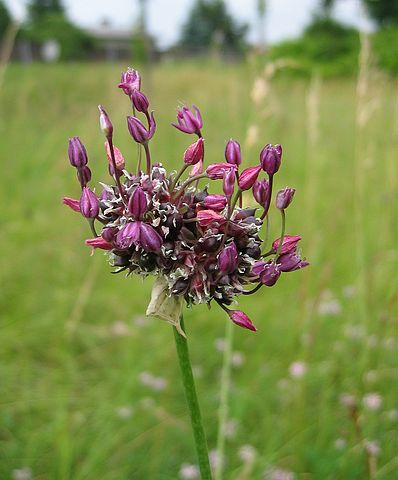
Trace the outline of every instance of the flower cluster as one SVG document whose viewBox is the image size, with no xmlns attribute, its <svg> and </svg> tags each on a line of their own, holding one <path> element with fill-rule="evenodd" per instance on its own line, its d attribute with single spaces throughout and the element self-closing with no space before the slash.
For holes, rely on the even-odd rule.
<svg viewBox="0 0 398 480">
<path fill-rule="evenodd" d="M 228 309 L 237 295 L 253 293 L 264 285 L 270 287 L 277 282 L 282 272 L 290 272 L 304 267 L 309 264 L 301 258 L 297 246 L 302 237 L 285 235 L 285 210 L 292 201 L 295 190 L 287 187 L 277 193 L 275 203 L 282 215 L 282 236 L 273 242 L 271 248 L 265 249 L 261 234 L 262 224 L 267 221 L 272 198 L 273 180 L 281 165 L 282 146 L 268 144 L 262 149 L 257 165 L 241 169 L 242 154 L 239 143 L 232 139 L 227 142 L 225 150 L 225 162 L 204 166 L 204 139 L 202 135 L 203 120 L 198 108 L 184 106 L 178 109 L 176 128 L 186 134 L 193 134 L 198 138 L 185 150 L 180 171 L 168 173 L 161 163 L 152 163 L 149 144 L 156 131 L 154 113 L 149 111 L 149 101 L 141 89 L 141 80 L 138 71 L 129 68 L 122 76 L 119 86 L 132 102 L 133 115 L 127 117 L 127 127 L 131 136 L 140 146 L 138 164 L 135 172 L 128 170 L 123 155 L 113 143 L 113 126 L 104 108 L 100 106 L 100 126 L 106 138 L 105 150 L 109 165 L 109 172 L 114 181 L 110 185 L 102 184 L 102 191 L 97 195 L 88 185 L 91 179 L 86 149 L 78 137 L 70 138 L 68 152 L 71 165 L 76 169 L 81 188 L 80 200 L 64 197 L 64 203 L 88 219 L 94 237 L 85 241 L 88 246 L 109 251 L 109 260 L 116 272 L 136 273 L 145 276 L 151 273 L 163 279 L 166 296 L 185 300 L 188 305 L 215 301 L 226 311 L 233 322 L 251 330 L 257 330 L 246 314 L 239 310 Z M 250 190 L 259 208 L 242 208 L 242 193 Z M 200 183 L 207 180 L 209 184 L 216 180 L 222 181 L 222 194 L 208 193 L 209 185 L 199 188 Z M 145 166 L 141 166 L 141 157 L 145 157 Z M 267 178 L 260 179 L 262 172 Z"/>
</svg>

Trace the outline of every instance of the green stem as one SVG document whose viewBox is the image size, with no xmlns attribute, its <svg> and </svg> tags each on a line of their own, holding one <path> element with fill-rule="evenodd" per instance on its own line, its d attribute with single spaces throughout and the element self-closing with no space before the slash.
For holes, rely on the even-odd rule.
<svg viewBox="0 0 398 480">
<path fill-rule="evenodd" d="M 278 258 L 282 248 L 283 244 L 284 237 L 285 231 L 285 227 L 286 221 L 285 212 L 282 208 L 281 212 L 282 220 L 281 231 L 281 235 L 279 245 L 275 256 L 275 260 Z"/>
<path fill-rule="evenodd" d="M 217 463 L 215 474 L 215 480 L 221 480 L 223 472 L 223 463 L 225 447 L 225 432 L 228 415 L 228 400 L 230 389 L 231 379 L 232 355 L 232 351 L 234 328 L 234 324 L 230 321 L 226 322 L 225 340 L 222 371 L 221 374 L 220 401 L 218 415 L 218 425 L 217 448 L 217 452 L 220 460 Z"/>
<path fill-rule="evenodd" d="M 196 449 L 202 480 L 211 480 L 212 478 L 209 460 L 206 438 L 202 422 L 200 410 L 196 392 L 192 370 L 189 355 L 187 339 L 183 336 L 173 327 L 176 346 L 185 394 L 188 406 Z M 182 316 L 180 324 L 183 331 L 184 329 L 184 324 Z"/>
</svg>

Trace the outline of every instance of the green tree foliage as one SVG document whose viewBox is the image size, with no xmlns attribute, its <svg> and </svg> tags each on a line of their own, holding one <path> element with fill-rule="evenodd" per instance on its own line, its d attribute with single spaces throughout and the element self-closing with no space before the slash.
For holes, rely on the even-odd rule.
<svg viewBox="0 0 398 480">
<path fill-rule="evenodd" d="M 359 49 L 359 38 L 358 31 L 353 28 L 345 26 L 328 17 L 321 16 L 314 18 L 312 22 L 306 29 L 300 39 L 283 42 L 273 47 L 270 53 L 271 58 L 290 58 L 295 60 L 299 71 L 308 72 L 315 70 L 327 75 L 339 75 L 353 72 L 356 68 Z"/>
<path fill-rule="evenodd" d="M 362 0 L 367 8 L 370 16 L 380 25 L 385 26 L 394 24 L 398 24 L 398 4 L 397 0 Z"/>
<path fill-rule="evenodd" d="M 396 26 L 389 26 L 378 30 L 374 35 L 372 39 L 372 43 L 377 63 L 379 67 L 395 75 L 398 75 L 398 25 Z"/>
<path fill-rule="evenodd" d="M 223 0 L 198 0 L 194 5 L 190 13 L 187 21 L 183 28 L 180 42 L 180 46 L 188 51 L 199 52 L 208 51 L 215 43 L 225 52 L 242 53 L 246 46 L 245 36 L 247 31 L 247 25 L 238 25 L 229 13 Z"/>
<path fill-rule="evenodd" d="M 60 60 L 72 60 L 85 58 L 93 46 L 93 40 L 85 33 L 70 22 L 66 16 L 61 2 L 58 0 L 33 0 L 28 6 L 28 20 L 26 28 L 24 29 L 23 36 L 39 46 L 49 40 L 54 40 L 58 42 L 60 46 Z"/>
<path fill-rule="evenodd" d="M 3 2 L 0 0 L 0 42 L 3 37 L 8 27 L 11 22 L 11 17 L 8 10 Z"/>
<path fill-rule="evenodd" d="M 362 0 L 362 2 L 366 8 L 370 16 L 377 24 L 382 26 L 394 24 L 398 24 L 398 0 Z M 320 0 L 320 6 L 321 10 L 328 11 L 330 12 L 332 8 L 339 0 Z"/>
<path fill-rule="evenodd" d="M 44 17 L 48 16 L 50 14 L 57 14 L 64 15 L 64 10 L 62 5 L 59 0 L 32 0 L 28 5 L 28 17 L 30 22 L 35 22 L 40 20 Z"/>
</svg>

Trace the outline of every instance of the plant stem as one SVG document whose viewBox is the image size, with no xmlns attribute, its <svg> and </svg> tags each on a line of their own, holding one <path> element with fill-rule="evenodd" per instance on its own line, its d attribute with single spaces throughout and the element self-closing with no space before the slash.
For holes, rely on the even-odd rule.
<svg viewBox="0 0 398 480">
<path fill-rule="evenodd" d="M 199 405 L 197 397 L 191 365 L 189 355 L 187 339 L 182 336 L 174 327 L 174 333 L 176 346 L 180 367 L 184 389 L 189 411 L 198 460 L 202 480 L 211 480 L 212 478 L 208 453 L 207 443 L 201 417 Z M 182 316 L 180 326 L 184 330 L 184 324 Z"/>
<path fill-rule="evenodd" d="M 215 474 L 215 480 L 221 480 L 223 472 L 223 464 L 225 445 L 225 429 L 228 416 L 228 399 L 230 390 L 231 376 L 231 369 L 232 365 L 231 361 L 232 355 L 232 347 L 233 341 L 234 325 L 231 321 L 227 321 L 226 325 L 223 363 L 221 375 L 220 400 L 218 415 L 218 426 L 217 447 L 217 451 L 219 459 L 217 463 Z"/>
</svg>

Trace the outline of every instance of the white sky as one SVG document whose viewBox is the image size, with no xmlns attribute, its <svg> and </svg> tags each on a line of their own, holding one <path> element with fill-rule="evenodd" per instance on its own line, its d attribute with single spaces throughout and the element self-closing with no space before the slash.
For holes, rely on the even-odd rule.
<svg viewBox="0 0 398 480">
<path fill-rule="evenodd" d="M 114 27 L 127 28 L 132 26 L 137 17 L 138 5 L 138 0 L 62 0 L 68 15 L 78 26 L 95 27 L 105 18 L 109 20 Z M 266 41 L 272 43 L 287 38 L 298 36 L 304 27 L 310 20 L 312 14 L 320 0 L 267 0 Z M 158 43 L 161 47 L 166 47 L 175 42 L 178 38 L 181 26 L 186 18 L 190 8 L 195 0 L 148 0 L 148 27 L 150 32 L 157 37 Z M 256 24 L 256 8 L 257 0 L 226 0 L 230 12 L 238 19 L 249 24 L 250 28 L 249 39 L 255 41 L 258 37 L 258 24 Z M 335 9 L 335 17 L 346 23 L 369 28 L 369 22 L 365 21 L 361 15 L 359 0 L 339 0 Z M 26 0 L 5 0 L 6 4 L 17 19 L 24 19 Z"/>
</svg>

